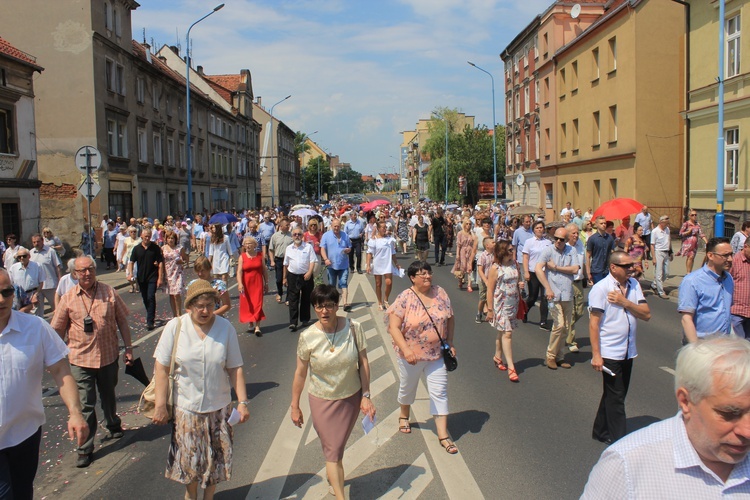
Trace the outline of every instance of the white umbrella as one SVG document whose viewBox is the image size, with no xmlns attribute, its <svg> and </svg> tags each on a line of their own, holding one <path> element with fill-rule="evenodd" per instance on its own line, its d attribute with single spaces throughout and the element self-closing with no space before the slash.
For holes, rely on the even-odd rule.
<svg viewBox="0 0 750 500">
<path fill-rule="evenodd" d="M 456 204 L 450 204 L 445 207 L 446 210 L 452 210 L 458 208 L 458 205 Z"/>
<path fill-rule="evenodd" d="M 291 215 L 294 216 L 308 217 L 310 216 L 317 215 L 317 212 L 311 209 L 307 208 L 301 208 L 292 212 Z"/>
<path fill-rule="evenodd" d="M 304 204 L 298 204 L 291 207 L 291 210 L 308 209 L 310 208 L 310 205 Z"/>
</svg>

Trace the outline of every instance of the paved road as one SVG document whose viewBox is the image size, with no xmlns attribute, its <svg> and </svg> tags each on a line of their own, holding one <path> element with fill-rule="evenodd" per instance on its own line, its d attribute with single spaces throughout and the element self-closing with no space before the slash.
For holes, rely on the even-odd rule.
<svg viewBox="0 0 750 500">
<path fill-rule="evenodd" d="M 529 324 L 521 325 L 514 334 L 514 354 L 521 382 L 513 385 L 493 366 L 494 333 L 488 324 L 474 324 L 477 294 L 457 291 L 448 267 L 435 268 L 435 282 L 449 290 L 455 311 L 459 369 L 449 375 L 449 429 L 461 453 L 449 457 L 437 443 L 423 386 L 414 409 L 416 424 L 411 436 L 397 433 L 397 379 L 394 356 L 375 301 L 371 278 L 355 274 L 352 280 L 355 306 L 350 314 L 365 326 L 372 369 L 372 390 L 380 424 L 367 437 L 356 425 L 344 461 L 350 498 L 578 498 L 590 469 L 605 446 L 590 438 L 593 418 L 601 392 L 601 377 L 591 369 L 587 333 L 579 341 L 581 353 L 566 355 L 574 369 L 551 371 L 542 365 L 548 334 L 536 325 L 538 309 L 532 311 Z M 289 332 L 287 312 L 269 293 L 265 300 L 266 319 L 263 338 L 241 333 L 240 341 L 251 403 L 251 421 L 236 428 L 233 479 L 218 486 L 217 498 L 326 498 L 321 447 L 310 424 L 299 430 L 290 424 L 289 407 L 297 334 Z M 181 496 L 183 487 L 162 477 L 169 443 L 169 428 L 152 426 L 134 410 L 142 386 L 122 373 L 118 388 L 119 408 L 128 432 L 118 442 L 103 442 L 95 453 L 95 461 L 88 470 L 75 469 L 73 447 L 62 435 L 65 411 L 58 396 L 49 390 L 45 399 L 47 415 L 37 487 L 37 497 L 130 499 Z M 674 355 L 679 345 L 679 322 L 675 303 L 647 294 L 654 319 L 639 325 L 638 353 L 627 404 L 630 430 L 673 415 L 677 411 L 672 392 Z M 146 332 L 140 295 L 121 292 L 131 309 L 137 352 L 150 372 L 153 366 L 152 355 L 160 331 Z M 164 295 L 159 295 L 158 314 L 165 319 L 168 308 Z M 408 280 L 395 278 L 394 296 L 407 287 Z M 233 309 L 228 318 L 237 325 L 237 312 Z M 398 256 L 404 267 L 410 262 L 409 256 Z M 579 332 L 586 332 L 584 317 L 579 322 Z M 231 288 L 233 304 L 237 304 L 236 287 Z M 51 379 L 45 379 L 45 387 L 52 387 Z"/>
</svg>

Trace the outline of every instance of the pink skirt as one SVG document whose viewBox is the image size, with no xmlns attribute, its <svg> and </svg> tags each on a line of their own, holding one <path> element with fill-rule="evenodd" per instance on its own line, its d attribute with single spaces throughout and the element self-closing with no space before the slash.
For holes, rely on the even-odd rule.
<svg viewBox="0 0 750 500">
<path fill-rule="evenodd" d="M 360 411 L 361 390 L 351 396 L 340 400 L 327 400 L 309 395 L 310 408 L 313 426 L 320 438 L 326 462 L 337 462 L 342 460 L 347 443 Z"/>
</svg>

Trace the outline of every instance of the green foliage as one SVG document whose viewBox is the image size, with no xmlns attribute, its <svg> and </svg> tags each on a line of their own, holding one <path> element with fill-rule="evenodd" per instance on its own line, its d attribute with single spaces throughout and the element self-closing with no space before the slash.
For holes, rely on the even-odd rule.
<svg viewBox="0 0 750 500">
<path fill-rule="evenodd" d="M 309 159 L 307 167 L 302 169 L 302 181 L 303 191 L 309 199 L 317 198 L 318 194 L 318 169 L 320 167 L 321 197 L 328 193 L 334 192 L 330 183 L 333 178 L 333 175 L 328 162 L 323 156 Z"/>
<path fill-rule="evenodd" d="M 294 142 L 295 150 L 295 154 L 298 158 L 302 154 L 309 151 L 311 149 L 310 145 L 306 143 L 308 136 L 304 132 L 298 131 L 295 134 Z"/>
<path fill-rule="evenodd" d="M 459 130 L 459 114 L 456 109 L 437 108 L 433 113 L 433 119 L 428 126 L 430 137 L 422 148 L 423 152 L 428 153 L 431 159 L 431 164 L 426 181 L 429 198 L 442 201 L 445 197 L 445 144 L 446 120 L 448 125 L 448 201 L 467 202 L 473 204 L 478 201 L 478 182 L 493 182 L 492 134 L 485 125 L 472 128 L 466 125 L 463 130 Z M 496 128 L 497 166 L 497 178 L 499 182 L 503 181 L 505 170 L 505 129 L 499 124 Z M 458 179 L 461 175 L 466 176 L 467 188 L 465 196 L 459 196 Z"/>
<path fill-rule="evenodd" d="M 338 171 L 336 178 L 334 179 L 337 183 L 335 186 L 336 192 L 347 193 L 365 193 L 365 184 L 362 180 L 362 174 L 350 168 L 343 168 Z"/>
</svg>

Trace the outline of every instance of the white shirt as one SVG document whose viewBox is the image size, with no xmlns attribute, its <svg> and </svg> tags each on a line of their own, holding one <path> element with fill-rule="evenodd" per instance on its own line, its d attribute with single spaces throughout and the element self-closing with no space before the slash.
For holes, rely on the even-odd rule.
<svg viewBox="0 0 750 500">
<path fill-rule="evenodd" d="M 43 375 L 45 368 L 55 364 L 68 355 L 68 348 L 57 333 L 43 319 L 36 316 L 12 310 L 7 327 L 0 333 L 0 450 L 19 444 L 34 434 L 39 427 L 45 423 L 45 414 L 41 396 Z"/>
<path fill-rule="evenodd" d="M 69 290 L 74 287 L 78 284 L 78 280 L 75 280 L 69 272 L 61 278 L 57 286 L 56 293 L 58 295 L 61 297 Z"/>
<path fill-rule="evenodd" d="M 218 410 L 228 405 L 231 401 L 231 386 L 227 370 L 243 366 L 236 330 L 228 320 L 217 316 L 207 336 L 201 340 L 188 313 L 181 317 L 182 329 L 178 339 L 178 346 L 176 351 L 174 405 L 182 409 L 199 413 L 206 413 Z M 178 319 L 173 317 L 164 328 L 154 354 L 156 361 L 165 366 L 170 367 L 171 356 Z"/>
<path fill-rule="evenodd" d="M 566 245 L 574 249 L 578 255 L 579 263 L 580 267 L 578 271 L 574 276 L 574 281 L 582 280 L 584 277 L 583 271 L 584 269 L 584 263 L 586 262 L 585 247 L 582 242 L 580 238 L 577 241 L 575 246 L 573 246 L 568 243 Z"/>
<path fill-rule="evenodd" d="M 612 275 L 608 275 L 593 286 L 589 294 L 589 312 L 597 311 L 602 313 L 599 326 L 601 356 L 606 359 L 621 360 L 637 357 L 636 340 L 636 317 L 621 306 L 608 302 L 607 295 L 611 290 L 621 293 L 618 287 L 618 283 Z M 646 302 L 641 288 L 637 280 L 629 277 L 627 284 L 627 290 L 624 295 L 628 300 L 637 304 L 641 304 Z"/>
<path fill-rule="evenodd" d="M 747 236 L 741 231 L 737 231 L 733 236 L 731 240 L 732 251 L 736 254 L 738 252 L 743 249 Z"/>
<path fill-rule="evenodd" d="M 544 237 L 540 239 L 535 237 L 532 237 L 525 241 L 522 253 L 529 255 L 528 268 L 529 274 L 534 274 L 538 260 L 546 247 L 552 246 L 552 242 Z"/>
<path fill-rule="evenodd" d="M 14 263 L 9 270 L 9 273 L 12 283 L 21 287 L 26 291 L 36 288 L 38 288 L 40 283 L 44 282 L 46 278 L 45 273 L 43 268 L 34 262 L 30 261 L 25 269 L 22 262 Z"/>
<path fill-rule="evenodd" d="M 21 249 L 25 249 L 26 248 L 20 245 L 16 245 L 16 247 L 12 248 L 8 247 L 5 252 L 3 256 L 4 263 L 4 267 L 8 270 L 16 263 L 15 259 L 16 255 Z"/>
<path fill-rule="evenodd" d="M 299 247 L 293 244 L 290 245 L 286 248 L 284 256 L 283 265 L 287 268 L 288 272 L 296 275 L 305 274 L 309 271 L 310 267 L 309 264 L 318 261 L 313 246 L 306 242 L 302 242 Z"/>
<path fill-rule="evenodd" d="M 639 212 L 635 217 L 634 222 L 640 223 L 640 226 L 644 228 L 644 236 L 649 235 L 651 232 L 652 218 L 650 212 L 644 215 L 643 212 Z"/>
<path fill-rule="evenodd" d="M 413 227 L 418 224 L 418 216 L 416 215 L 412 215 L 409 224 L 410 227 Z M 431 224 L 430 218 L 425 214 L 422 214 L 424 224 L 429 225 Z"/>
<path fill-rule="evenodd" d="M 44 269 L 45 276 L 43 289 L 56 289 L 58 282 L 58 269 L 62 264 L 59 257 L 55 251 L 48 247 L 43 247 L 42 251 L 32 248 L 29 250 L 32 261 L 36 263 Z"/>
<path fill-rule="evenodd" d="M 560 217 L 562 218 L 566 215 L 564 214 L 569 214 L 572 219 L 575 215 L 575 210 L 571 208 L 566 208 L 568 207 L 564 208 L 563 208 L 560 213 Z"/>
<path fill-rule="evenodd" d="M 380 276 L 392 273 L 392 267 L 393 265 L 392 256 L 396 254 L 395 240 L 392 236 L 381 237 L 369 240 L 368 244 L 367 253 L 373 255 L 372 260 L 372 274 Z"/>
<path fill-rule="evenodd" d="M 605 450 L 591 472 L 581 499 L 588 500 L 659 499 L 747 499 L 750 495 L 750 457 L 746 456 L 741 463 L 736 464 L 726 483 L 722 480 L 704 464 L 692 445 L 686 431 L 682 414 L 677 415 L 639 430 L 624 437 Z"/>
<path fill-rule="evenodd" d="M 651 239 L 651 243 L 654 247 L 655 251 L 661 251 L 666 252 L 670 250 L 671 244 L 670 235 L 670 231 L 669 226 L 662 230 L 660 226 L 658 226 L 652 230 Z"/>
<path fill-rule="evenodd" d="M 229 236 L 225 234 L 222 242 L 218 243 L 211 243 L 208 250 L 208 256 L 212 258 L 212 274 L 225 274 L 229 272 L 230 262 L 230 256 L 232 252 L 231 246 L 229 240 Z"/>
</svg>

